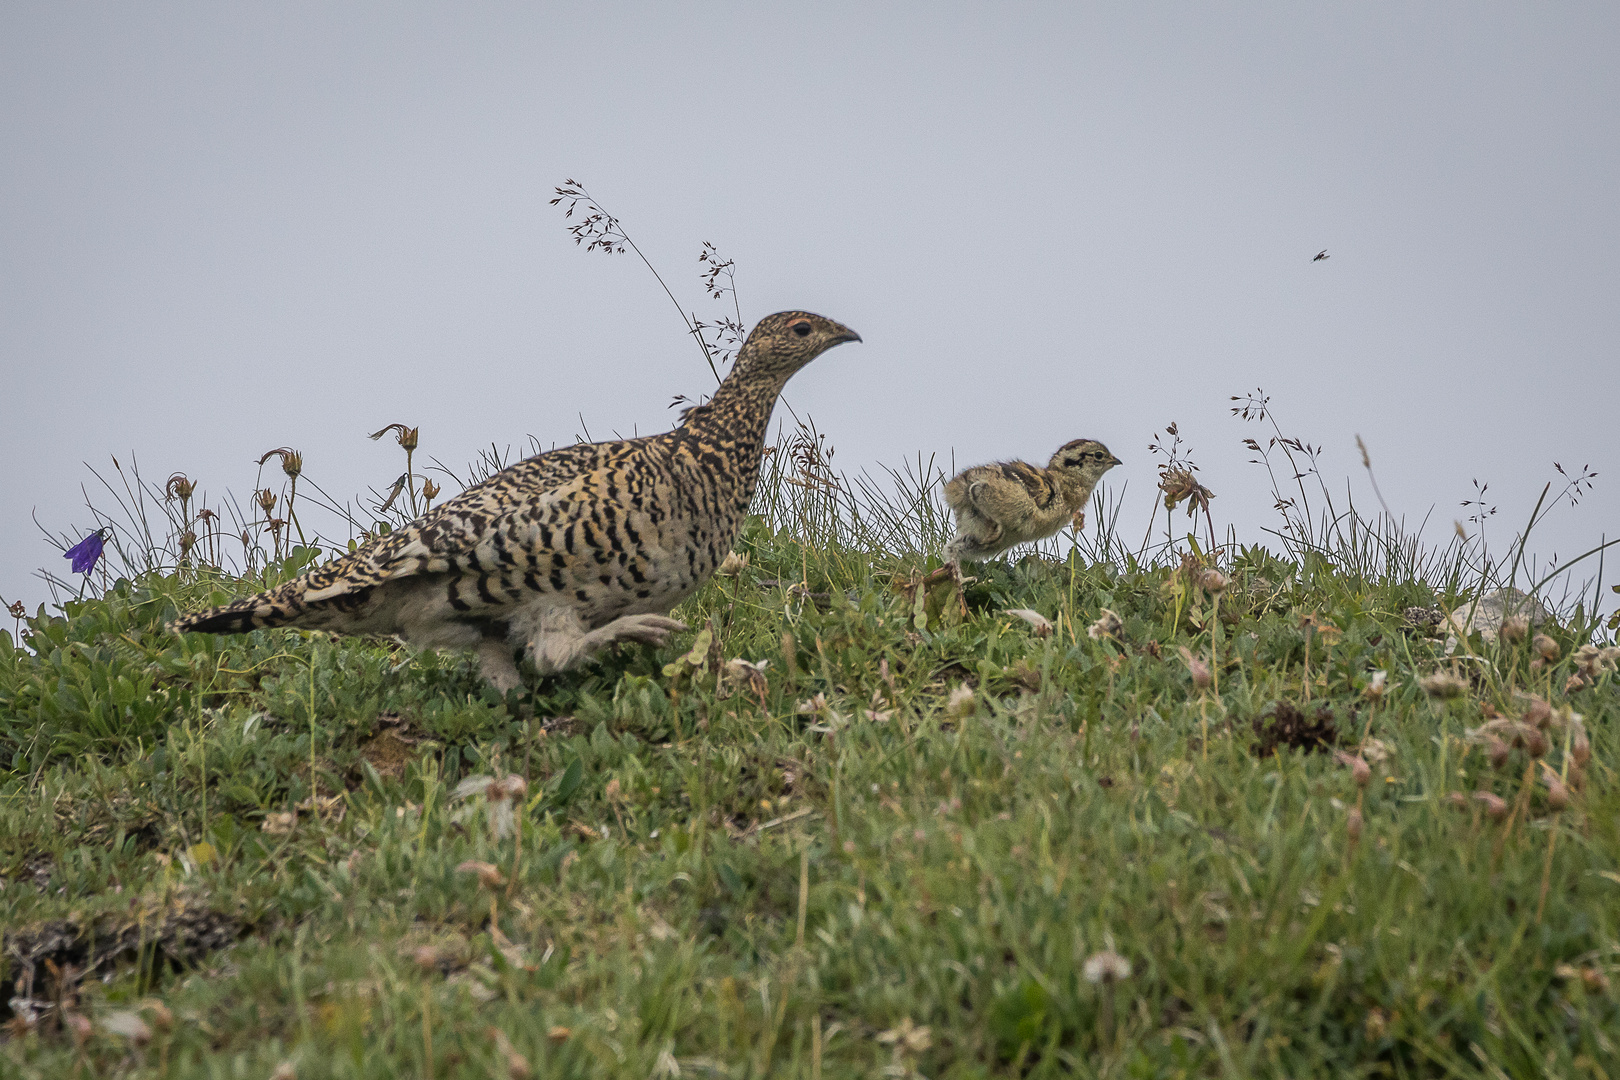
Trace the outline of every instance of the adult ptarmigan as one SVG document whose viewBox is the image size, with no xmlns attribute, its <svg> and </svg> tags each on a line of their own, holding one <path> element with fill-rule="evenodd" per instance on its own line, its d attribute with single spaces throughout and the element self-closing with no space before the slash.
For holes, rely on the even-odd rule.
<svg viewBox="0 0 1620 1080">
<path fill-rule="evenodd" d="M 769 418 L 782 387 L 793 374 L 833 345 L 862 339 L 853 330 L 816 314 L 791 310 L 759 321 L 738 353 L 735 365 L 709 402 L 690 410 L 678 428 L 660 435 L 562 447 L 528 458 L 488 478 L 406 526 L 277 588 L 177 620 L 175 630 L 232 634 L 280 626 L 399 637 L 417 647 L 476 648 L 485 677 L 503 692 L 521 684 L 514 653 L 526 647 L 540 673 L 566 671 L 614 642 L 638 641 L 661 646 L 682 624 L 664 614 L 703 585 L 732 546 L 756 489 Z"/>
</svg>

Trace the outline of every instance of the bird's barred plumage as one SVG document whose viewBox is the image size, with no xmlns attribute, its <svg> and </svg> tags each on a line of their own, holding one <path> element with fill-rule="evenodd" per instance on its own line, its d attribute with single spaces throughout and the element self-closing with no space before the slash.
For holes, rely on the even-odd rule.
<svg viewBox="0 0 1620 1080">
<path fill-rule="evenodd" d="M 983 560 L 1020 544 L 1051 537 L 1080 514 L 1101 475 L 1120 462 L 1099 441 L 1077 438 L 1058 449 L 1045 469 L 1022 461 L 1001 462 L 967 468 L 949 481 L 943 494 L 956 519 L 956 533 L 944 552 L 952 565 L 963 559 Z"/>
<path fill-rule="evenodd" d="M 663 614 L 703 585 L 730 549 L 754 495 L 768 422 L 776 398 L 789 376 L 824 350 L 860 337 L 838 323 L 806 312 L 782 312 L 760 321 L 738 354 L 736 366 L 708 403 L 690 411 L 680 427 L 661 435 L 563 447 L 526 459 L 469 488 L 412 523 L 275 589 L 177 620 L 176 630 L 236 634 L 273 625 L 399 636 L 418 646 L 478 648 L 486 677 L 504 690 L 520 683 L 512 652 L 525 645 L 541 672 L 566 670 L 613 641 L 661 642 L 682 625 Z"/>
</svg>

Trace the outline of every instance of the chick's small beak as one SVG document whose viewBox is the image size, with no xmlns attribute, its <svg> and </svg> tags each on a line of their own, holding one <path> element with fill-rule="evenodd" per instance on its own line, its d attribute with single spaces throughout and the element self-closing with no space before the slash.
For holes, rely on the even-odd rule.
<svg viewBox="0 0 1620 1080">
<path fill-rule="evenodd" d="M 1110 454 L 1110 466 L 1116 466 L 1124 463 L 1114 455 Z"/>
<path fill-rule="evenodd" d="M 839 344 L 847 342 L 863 342 L 861 336 L 853 330 L 840 324 L 835 324 L 836 329 L 832 339 L 833 344 Z"/>
</svg>

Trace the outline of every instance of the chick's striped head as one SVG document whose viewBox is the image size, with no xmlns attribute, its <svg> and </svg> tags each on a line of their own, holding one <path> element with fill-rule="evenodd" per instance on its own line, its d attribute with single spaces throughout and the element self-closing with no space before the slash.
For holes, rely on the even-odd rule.
<svg viewBox="0 0 1620 1080">
<path fill-rule="evenodd" d="M 1054 472 L 1068 476 L 1084 484 L 1088 491 L 1106 471 L 1122 463 L 1101 442 L 1089 439 L 1077 439 L 1065 444 L 1051 458 L 1048 468 Z"/>
</svg>

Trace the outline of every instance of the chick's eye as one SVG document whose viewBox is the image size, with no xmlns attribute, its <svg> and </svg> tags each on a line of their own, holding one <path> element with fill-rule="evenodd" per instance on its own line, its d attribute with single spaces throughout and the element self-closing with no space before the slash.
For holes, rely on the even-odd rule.
<svg viewBox="0 0 1620 1080">
<path fill-rule="evenodd" d="M 804 337 L 809 335 L 811 331 L 811 325 L 807 322 L 801 321 L 791 325 L 791 329 L 797 336 Z"/>
</svg>

